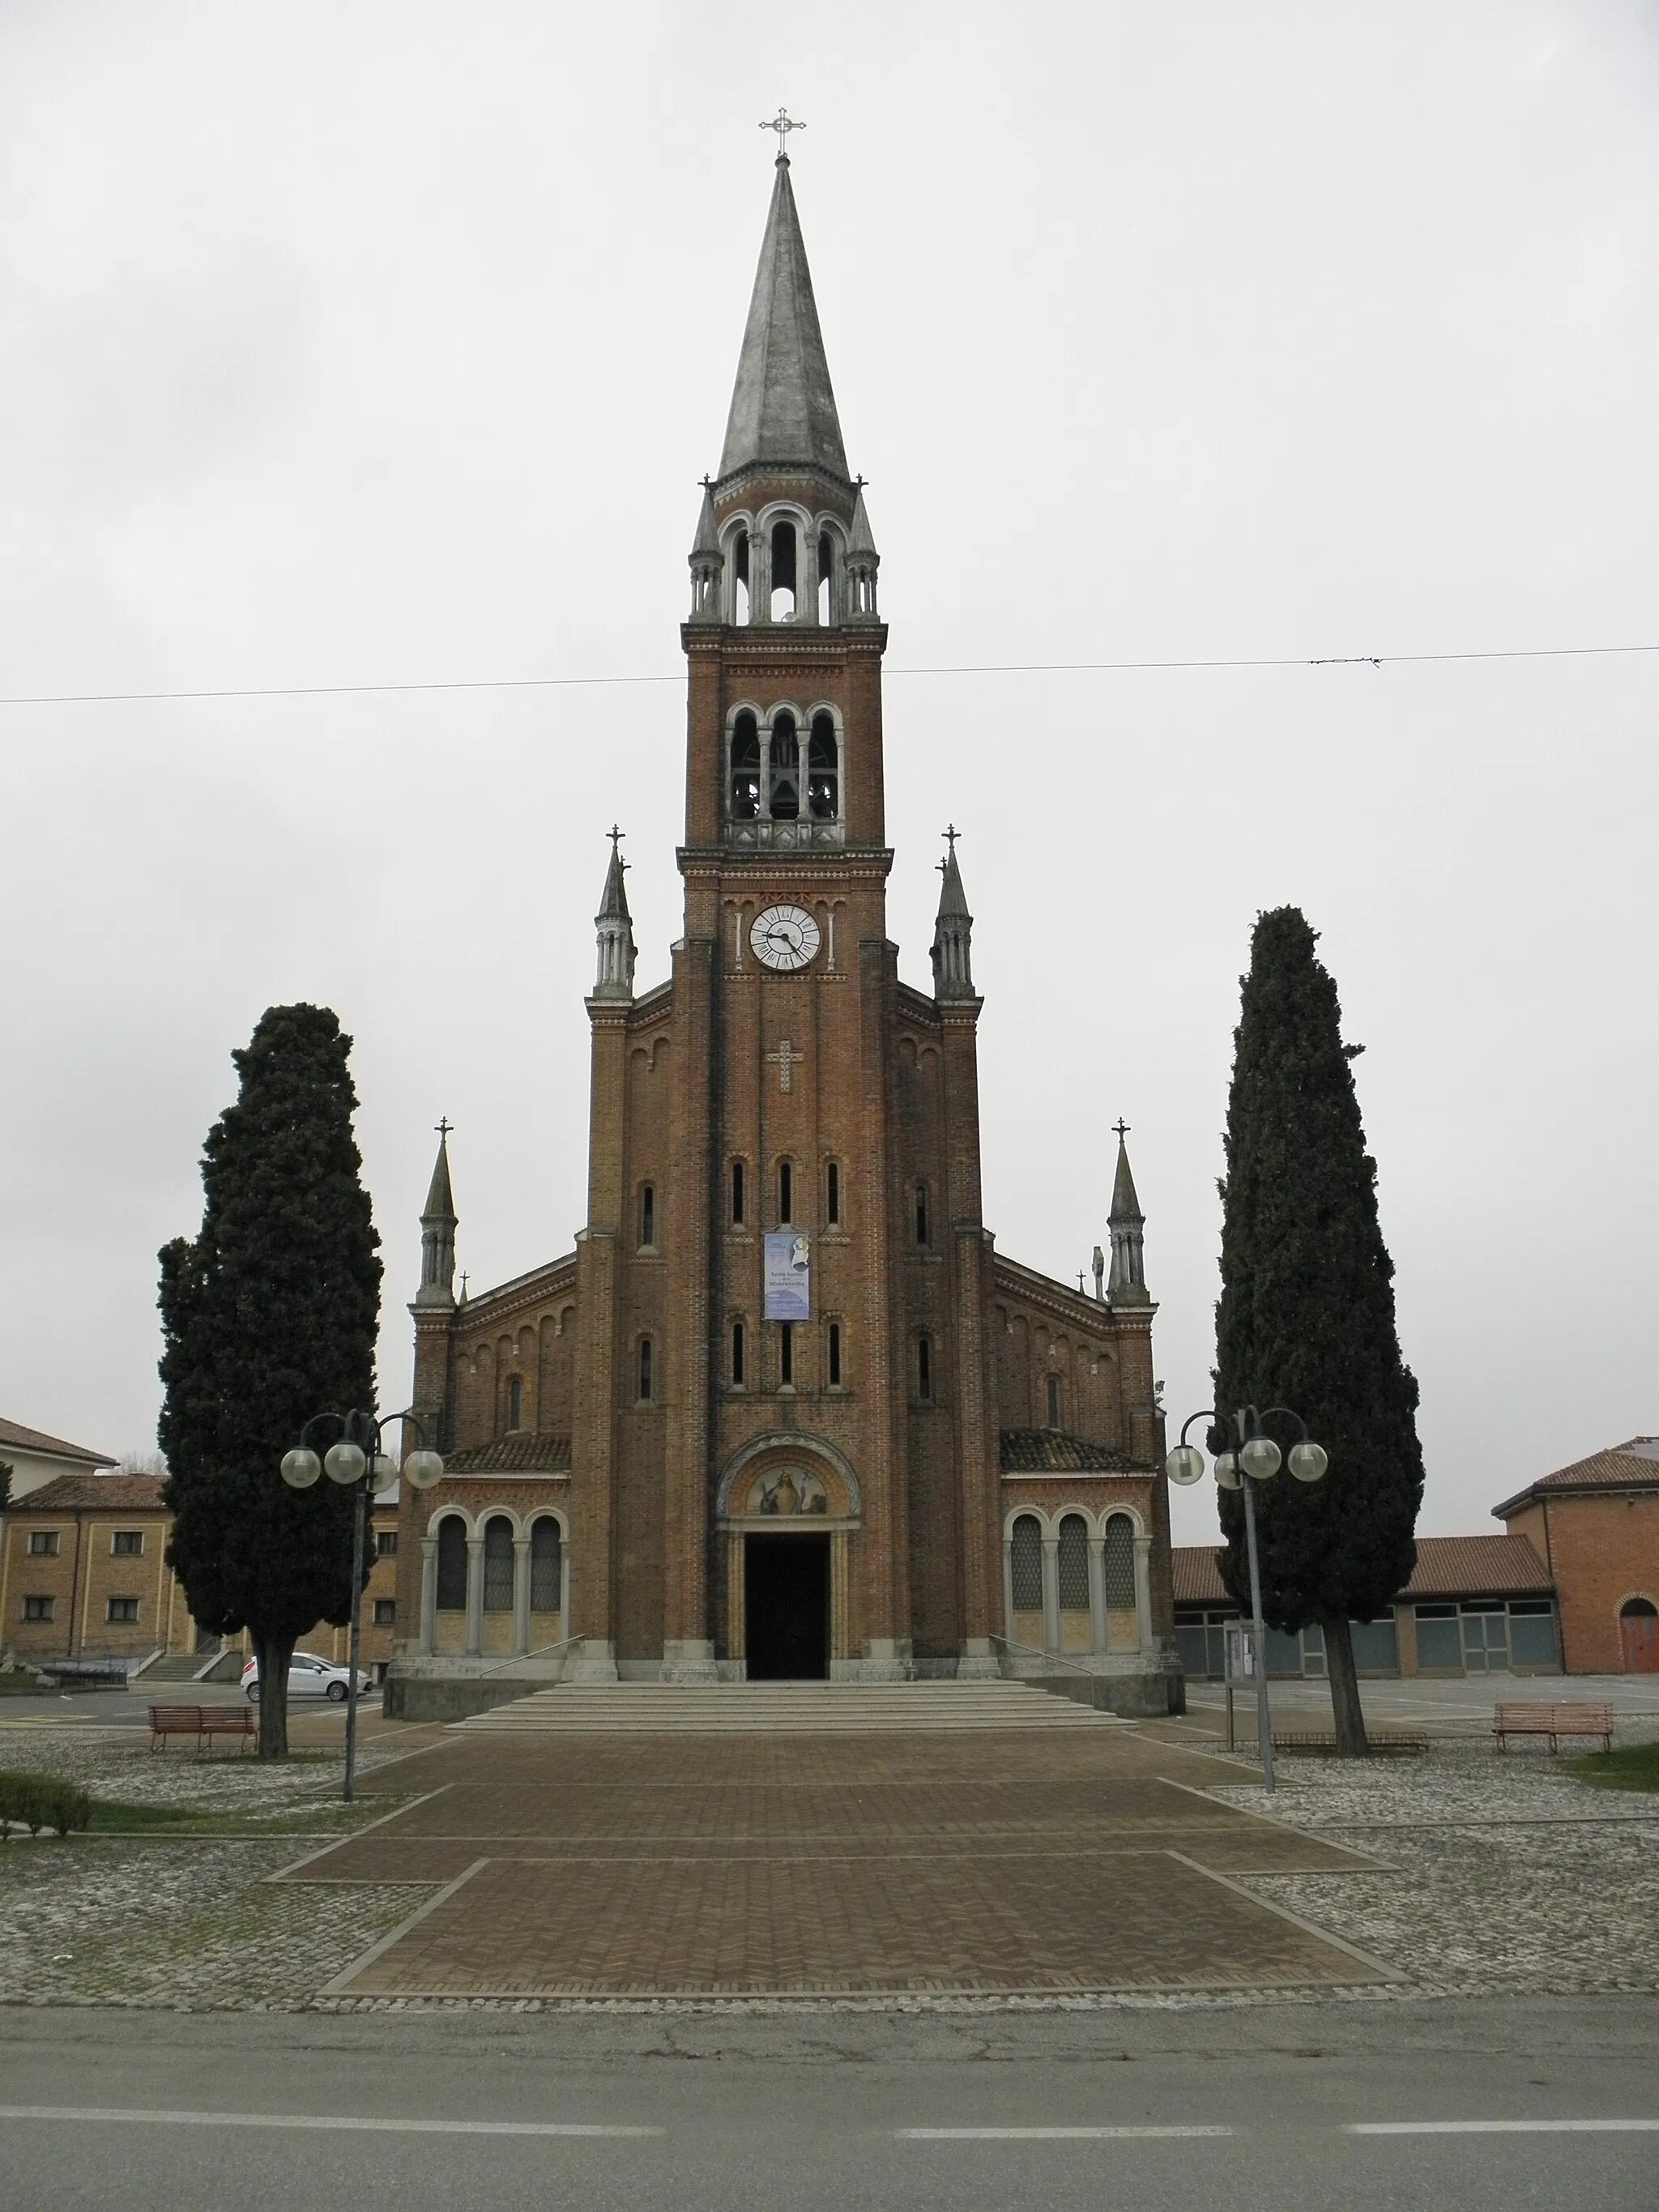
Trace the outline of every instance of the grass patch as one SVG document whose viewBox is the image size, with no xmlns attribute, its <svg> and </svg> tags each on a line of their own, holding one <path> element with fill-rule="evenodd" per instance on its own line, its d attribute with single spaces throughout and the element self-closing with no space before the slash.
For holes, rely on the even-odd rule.
<svg viewBox="0 0 1659 2212">
<path fill-rule="evenodd" d="M 1608 1753 L 1573 1757 L 1565 1762 L 1571 1772 L 1598 1787 L 1659 1794 L 1659 1742 L 1622 1746 Z"/>
<path fill-rule="evenodd" d="M 278 1838 L 291 1833 L 337 1832 L 348 1833 L 392 1810 L 399 1801 L 377 1797 L 346 1805 L 335 1799 L 263 1812 L 192 1804 L 147 1804 L 94 1800 L 88 1833 L 181 1838 L 203 1835 Z"/>
</svg>

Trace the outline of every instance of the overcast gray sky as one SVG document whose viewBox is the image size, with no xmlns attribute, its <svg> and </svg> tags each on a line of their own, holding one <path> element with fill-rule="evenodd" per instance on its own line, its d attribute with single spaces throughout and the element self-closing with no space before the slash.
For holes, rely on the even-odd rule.
<svg viewBox="0 0 1659 2212">
<path fill-rule="evenodd" d="M 1011 1255 L 1070 1278 L 1103 1233 L 1116 1116 L 1129 1121 L 1170 1413 L 1207 1403 L 1225 1082 L 1253 915 L 1285 901 L 1306 909 L 1340 986 L 1422 1412 L 1428 1533 L 1472 1528 L 1528 1477 L 1659 1422 L 1655 1387 L 1654 654 L 1352 666 L 936 675 L 964 664 L 1266 659 L 1659 644 L 1659 30 L 1638 1 L 866 6 L 295 4 L 277 9 L 8 0 L 0 38 L 0 694 L 17 696 L 555 677 L 667 678 L 586 688 L 0 708 L 2 1412 L 115 1453 L 154 1444 L 156 1246 L 200 1220 L 199 1144 L 234 1088 L 228 1055 L 273 1000 L 328 1002 L 356 1036 L 361 1135 L 388 1266 L 382 1393 L 400 1404 L 432 1124 L 451 1116 L 462 1259 L 478 1287 L 567 1250 L 583 1215 L 592 926 L 612 816 L 626 826 L 642 986 L 661 978 L 677 927 L 684 715 L 678 640 L 700 475 L 715 465 L 771 176 L 758 119 L 784 101 L 805 121 L 793 172 L 851 465 L 867 477 L 891 640 L 887 725 L 892 927 L 907 978 L 926 984 L 939 829 L 954 818 L 976 926 L 988 1218 Z M 1177 1499 L 1178 1536 L 1213 1531 L 1205 1492 Z"/>
</svg>

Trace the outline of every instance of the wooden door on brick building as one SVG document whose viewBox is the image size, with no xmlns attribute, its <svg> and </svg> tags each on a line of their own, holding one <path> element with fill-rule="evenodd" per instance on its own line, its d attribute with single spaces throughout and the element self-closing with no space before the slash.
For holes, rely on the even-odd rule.
<svg viewBox="0 0 1659 2212">
<path fill-rule="evenodd" d="M 1659 1610 L 1650 1601 L 1638 1598 L 1627 1601 L 1620 1612 L 1623 1671 L 1629 1673 L 1659 1673 Z"/>
</svg>

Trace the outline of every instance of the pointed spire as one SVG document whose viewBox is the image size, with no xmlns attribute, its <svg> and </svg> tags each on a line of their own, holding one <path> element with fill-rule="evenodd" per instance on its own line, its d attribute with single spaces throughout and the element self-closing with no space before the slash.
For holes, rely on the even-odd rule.
<svg viewBox="0 0 1659 2212">
<path fill-rule="evenodd" d="M 737 374 L 720 471 L 722 478 L 757 462 L 781 462 L 816 466 L 846 482 L 848 471 L 791 181 L 789 159 L 781 153 Z"/>
<path fill-rule="evenodd" d="M 712 480 L 705 477 L 702 480 L 703 495 L 692 552 L 693 556 L 713 555 L 718 558 L 720 552 L 717 521 L 712 491 Z"/>
<path fill-rule="evenodd" d="M 415 1304 L 417 1308 L 452 1308 L 454 1304 L 453 1285 L 456 1227 L 458 1219 L 453 1205 L 447 1140 L 451 1127 L 445 1116 L 437 1126 L 440 1145 L 422 1216 L 422 1277 Z"/>
<path fill-rule="evenodd" d="M 614 824 L 610 834 L 612 848 L 599 911 L 595 919 L 598 939 L 598 964 L 593 998 L 600 1000 L 631 1000 L 636 955 L 625 888 L 626 864 L 620 856 L 621 830 Z"/>
<path fill-rule="evenodd" d="M 971 918 L 954 848 L 959 834 L 951 823 L 945 833 L 948 856 L 939 866 L 943 878 L 932 951 L 936 1000 L 974 1000 L 976 996 L 971 974 Z"/>
<path fill-rule="evenodd" d="M 848 546 L 849 553 L 877 556 L 877 551 L 869 520 L 864 494 L 864 481 L 861 477 L 856 481 L 858 486 Z"/>
<path fill-rule="evenodd" d="M 1144 1216 L 1140 1210 L 1127 1151 L 1127 1126 L 1121 1120 L 1114 1127 L 1120 1141 L 1109 1222 L 1111 1258 L 1107 1297 L 1113 1307 L 1143 1306 L 1152 1303 L 1145 1281 L 1143 1242 Z"/>
<path fill-rule="evenodd" d="M 875 547 L 864 496 L 864 478 L 855 479 L 856 491 L 854 511 L 845 561 L 847 618 L 849 622 L 878 621 L 877 586 L 879 556 Z"/>
</svg>

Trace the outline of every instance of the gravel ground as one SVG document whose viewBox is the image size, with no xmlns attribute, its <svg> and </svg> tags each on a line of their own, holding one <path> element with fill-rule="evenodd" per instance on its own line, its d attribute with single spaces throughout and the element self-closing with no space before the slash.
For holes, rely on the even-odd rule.
<svg viewBox="0 0 1659 2212">
<path fill-rule="evenodd" d="M 1549 1757 L 1458 1746 L 1372 1765 L 1285 1759 L 1273 1799 L 1255 1785 L 1219 1785 L 1212 1795 L 1370 1853 L 1388 1871 L 1364 1876 L 1255 1875 L 1238 1877 L 1243 1886 L 1408 1973 L 1418 1994 L 1576 1993 L 1659 1988 L 1659 1800 L 1584 1784 Z"/>
<path fill-rule="evenodd" d="M 1391 1989 L 1309 1990 L 1308 1999 L 1387 2002 L 1393 1996 L 1647 1990 L 1659 1984 L 1659 1799 L 1589 1787 L 1549 1758 L 1459 1746 L 1376 1764 L 1285 1759 L 1275 1798 L 1245 1783 L 1217 1785 L 1217 1796 L 1369 1852 L 1379 1866 L 1351 1875 L 1234 1876 L 1243 1887 L 1394 1966 L 1411 1978 Z M 268 1878 L 307 1850 L 298 1838 L 179 1842 L 108 1836 L 0 1846 L 0 2002 L 128 2004 L 191 2009 L 307 2008 L 323 1985 L 432 1893 L 420 1886 L 271 1886 Z M 74 1774 L 106 1798 L 291 1814 L 337 1800 L 338 1760 L 305 1759 L 281 1768 L 245 1760 L 161 1757 L 87 1728 L 0 1731 L 0 1763 Z M 943 1997 L 864 2000 L 833 2009 L 964 2011 L 1044 2009 L 1051 2001 Z M 1069 1997 L 1054 2008 L 1092 2010 L 1250 2004 L 1252 1994 Z M 652 2000 L 614 2000 L 574 2008 L 600 2012 L 708 2008 Z M 326 2010 L 429 2009 L 384 2000 L 322 2001 Z M 808 2009 L 797 2001 L 755 1999 L 739 2008 L 766 2013 Z M 486 2005 L 491 2009 L 543 2010 L 532 1999 Z M 364 1768 L 397 1755 L 390 1747 L 362 1753 Z"/>
</svg>

